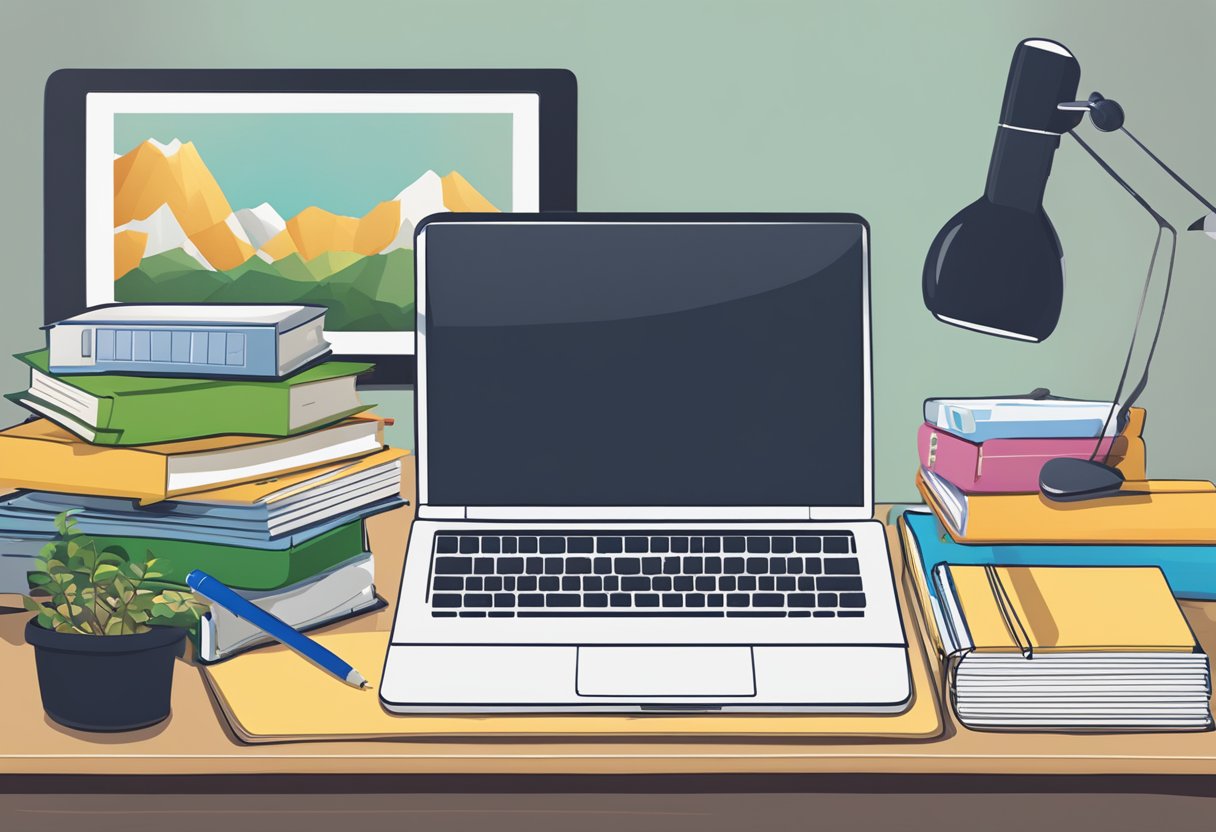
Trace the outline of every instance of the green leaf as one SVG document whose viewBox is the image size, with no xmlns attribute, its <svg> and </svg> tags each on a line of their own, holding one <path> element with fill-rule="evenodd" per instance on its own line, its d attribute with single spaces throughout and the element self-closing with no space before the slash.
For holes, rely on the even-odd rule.
<svg viewBox="0 0 1216 832">
<path fill-rule="evenodd" d="M 27 574 L 27 580 L 31 588 L 45 585 L 51 582 L 51 576 L 45 572 L 41 571 L 32 571 Z"/>
<path fill-rule="evenodd" d="M 111 579 L 119 574 L 119 568 L 115 564 L 107 564 L 98 565 L 93 572 L 93 579 L 95 583 L 100 583 Z"/>
</svg>

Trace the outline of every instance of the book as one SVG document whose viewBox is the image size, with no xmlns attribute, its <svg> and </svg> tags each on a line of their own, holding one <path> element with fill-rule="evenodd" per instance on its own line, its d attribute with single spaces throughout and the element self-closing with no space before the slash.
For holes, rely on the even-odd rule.
<svg viewBox="0 0 1216 832">
<path fill-rule="evenodd" d="M 323 332 L 326 309 L 321 306 L 256 304 L 238 305 L 212 304 L 112 304 L 95 308 L 46 327 L 51 373 L 114 373 L 152 375 L 192 375 L 279 378 L 323 356 L 331 351 Z"/>
<path fill-rule="evenodd" d="M 11 538 L 0 535 L 0 594 L 26 594 L 29 590 L 27 574 L 36 567 L 35 561 L 40 550 L 49 541 L 40 539 Z"/>
<path fill-rule="evenodd" d="M 1159 568 L 1147 567 L 992 566 L 940 564 L 931 575 L 942 606 L 951 702 L 961 723 L 973 729 L 1030 730 L 1199 730 L 1211 728 L 1209 663 Z"/>
<path fill-rule="evenodd" d="M 906 566 L 923 619 L 939 654 L 945 653 L 941 632 L 944 624 L 939 600 L 930 577 L 938 565 L 1107 566 L 1144 566 L 1161 568 L 1176 598 L 1193 600 L 1216 601 L 1216 545 L 1076 544 L 1056 545 L 1048 544 L 967 545 L 955 543 L 933 513 L 926 510 L 903 510 L 896 521 Z"/>
<path fill-rule="evenodd" d="M 186 585 L 185 577 L 193 569 L 202 569 L 231 587 L 252 590 L 272 590 L 294 583 L 333 566 L 367 549 L 362 520 L 354 519 L 318 534 L 288 539 L 289 545 L 277 548 L 247 545 L 230 545 L 165 537 L 143 537 L 111 535 L 90 535 L 100 550 L 118 546 L 129 554 L 149 552 L 158 559 L 158 568 L 165 575 L 157 581 L 157 586 L 180 587 Z M 55 538 L 54 533 L 29 532 L 16 534 L 7 531 L 1 536 L 13 540 L 12 548 L 24 546 L 36 556 L 38 548 Z"/>
<path fill-rule="evenodd" d="M 280 550 L 354 519 L 359 519 L 406 504 L 400 497 L 402 460 L 409 452 L 389 448 L 364 457 L 239 485 L 185 495 L 148 506 L 127 498 L 66 494 L 36 491 L 19 492 L 0 499 L 0 534 L 52 532 L 54 516 L 72 509 L 80 531 L 90 535 L 169 537 L 177 539 Z"/>
<path fill-rule="evenodd" d="M 366 551 L 289 586 L 266 592 L 237 591 L 239 594 L 298 630 L 305 631 L 385 606 L 375 593 L 373 556 Z M 194 634 L 198 659 L 202 662 L 216 662 L 258 645 L 273 643 L 272 639 L 260 630 L 217 604 L 213 604 L 202 617 Z"/>
<path fill-rule="evenodd" d="M 0 487 L 91 495 L 128 497 L 147 503 L 242 482 L 248 482 L 379 451 L 383 448 L 382 419 L 358 413 L 334 425 L 308 433 L 282 438 L 227 436 L 133 447 L 97 447 L 84 441 L 50 421 L 41 418 L 0 431 Z"/>
<path fill-rule="evenodd" d="M 289 436 L 327 425 L 371 407 L 360 402 L 355 377 L 372 369 L 372 364 L 335 361 L 324 362 L 281 380 L 246 380 L 114 375 L 82 375 L 54 376 L 49 370 L 48 353 L 45 349 L 16 355 L 30 367 L 31 382 L 27 391 L 7 395 L 11 400 L 73 432 L 92 444 L 126 446 L 178 441 L 228 434 Z"/>
<path fill-rule="evenodd" d="M 1113 412 L 1118 406 L 1112 403 L 1055 398 L 1010 397 L 1006 398 L 943 398 L 927 399 L 924 403 L 924 421 L 939 429 L 978 443 L 994 439 L 1063 438 L 1084 438 L 1095 439 L 1100 435 L 1112 436 L 1119 432 Z"/>
<path fill-rule="evenodd" d="M 967 494 L 923 467 L 916 476 L 917 488 L 955 540 L 965 544 L 1060 543 L 1216 544 L 1216 487 L 1209 481 L 1164 480 L 1128 481 L 1119 496 L 1068 503 L 1051 502 L 1037 494 Z"/>
<path fill-rule="evenodd" d="M 1114 465 L 1128 480 L 1145 480 L 1147 476 L 1144 466 L 1146 457 L 1143 438 L 1144 409 L 1132 407 L 1126 427 L 1116 437 L 1088 438 L 1039 438 L 991 439 L 981 442 L 973 442 L 942 430 L 927 422 L 918 429 L 917 442 L 921 465 L 967 493 L 1026 493 L 1039 491 L 1038 476 L 1044 463 L 1053 458 L 1089 459 L 1097 451 L 1096 458 Z"/>
</svg>

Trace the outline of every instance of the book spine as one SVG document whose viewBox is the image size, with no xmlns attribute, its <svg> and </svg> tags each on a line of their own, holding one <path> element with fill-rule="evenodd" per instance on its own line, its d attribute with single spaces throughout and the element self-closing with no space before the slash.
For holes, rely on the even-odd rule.
<svg viewBox="0 0 1216 832">
<path fill-rule="evenodd" d="M 164 500 L 167 481 L 167 459 L 161 455 L 120 448 L 87 449 L 76 443 L 64 443 L 33 438 L 0 435 L 0 487 L 91 495 L 128 497 L 145 502 Z"/>
<path fill-rule="evenodd" d="M 220 376 L 278 378 L 278 335 L 274 326 L 169 325 L 150 323 L 84 325 L 77 324 L 57 324 L 49 333 L 49 370 L 54 373 L 118 373 L 172 377 L 199 376 Z"/>
</svg>

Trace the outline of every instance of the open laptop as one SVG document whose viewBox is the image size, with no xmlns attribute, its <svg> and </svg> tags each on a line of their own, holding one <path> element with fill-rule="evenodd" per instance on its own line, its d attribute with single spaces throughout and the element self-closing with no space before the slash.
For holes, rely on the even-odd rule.
<svg viewBox="0 0 1216 832">
<path fill-rule="evenodd" d="M 902 711 L 910 702 L 909 662 L 883 524 L 873 519 L 868 226 L 855 215 L 443 214 L 426 219 L 416 231 L 418 500 L 379 697 L 392 712 Z"/>
</svg>

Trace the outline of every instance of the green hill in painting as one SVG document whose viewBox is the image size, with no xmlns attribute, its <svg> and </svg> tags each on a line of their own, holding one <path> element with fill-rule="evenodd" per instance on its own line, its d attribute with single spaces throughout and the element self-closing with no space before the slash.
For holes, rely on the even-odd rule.
<svg viewBox="0 0 1216 832">
<path fill-rule="evenodd" d="M 171 302 L 196 303 L 307 303 L 327 306 L 326 329 L 334 331 L 412 331 L 414 327 L 414 278 L 412 250 L 398 249 L 387 254 L 364 256 L 350 252 L 332 251 L 306 262 L 294 253 L 272 264 L 255 257 L 228 271 L 213 271 L 197 268 L 199 263 L 178 249 L 142 259 L 139 265 L 115 281 L 115 300 L 128 303 Z"/>
</svg>

